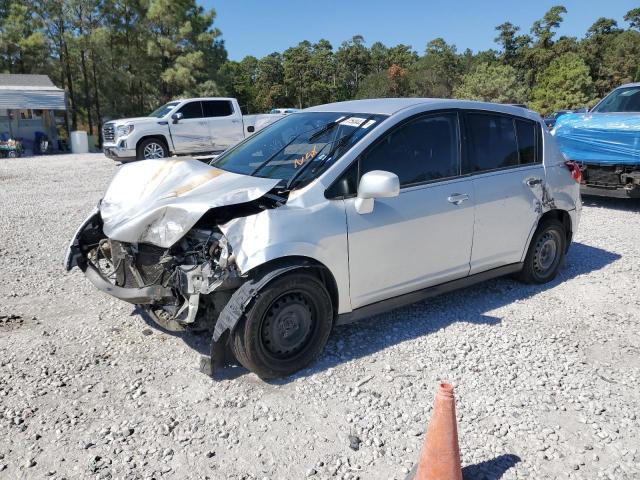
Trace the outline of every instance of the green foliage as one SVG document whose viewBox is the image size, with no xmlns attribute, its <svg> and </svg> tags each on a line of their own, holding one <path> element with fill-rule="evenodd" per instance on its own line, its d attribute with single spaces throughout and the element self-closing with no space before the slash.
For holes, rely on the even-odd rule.
<svg viewBox="0 0 640 480">
<path fill-rule="evenodd" d="M 629 26 L 633 29 L 640 30 L 640 7 L 630 10 L 624 17 L 625 21 L 629 22 Z"/>
<path fill-rule="evenodd" d="M 581 58 L 576 53 L 567 53 L 554 59 L 546 69 L 539 75 L 537 83 L 532 92 L 532 98 L 531 107 L 545 115 L 555 110 L 570 108 L 578 108 L 590 105 L 595 101 L 593 82 L 589 73 L 589 68 Z"/>
<path fill-rule="evenodd" d="M 506 20 L 496 27 L 496 49 L 460 52 L 440 37 L 429 41 L 420 56 L 408 44 L 388 45 L 376 41 L 369 47 L 359 34 L 334 48 L 328 40 L 307 41 L 259 59 L 250 55 L 239 61 L 229 61 L 221 33 L 215 26 L 216 12 L 204 10 L 196 0 L 0 0 L 0 72 L 49 74 L 56 84 L 68 91 L 72 128 L 87 127 L 95 132 L 106 118 L 143 115 L 165 101 L 178 97 L 226 95 L 237 97 L 245 113 L 265 112 L 275 107 L 301 107 L 356 98 L 405 96 L 470 98 L 498 102 L 527 103 L 543 112 L 581 106 L 592 103 L 622 83 L 640 80 L 640 7 L 626 12 L 624 25 L 611 18 L 597 18 L 581 38 L 556 36 L 567 11 L 561 4 L 551 8 L 527 30 Z"/>
<path fill-rule="evenodd" d="M 526 89 L 518 79 L 516 69 L 510 66 L 497 63 L 482 63 L 475 67 L 475 69 L 463 76 L 460 84 L 454 90 L 454 97 L 457 98 L 502 103 L 522 103 L 526 101 L 527 95 Z"/>
<path fill-rule="evenodd" d="M 6 14 L 2 22 L 2 27 L 0 31 L 0 52 L 2 71 L 9 73 L 40 73 L 46 71 L 48 63 L 47 44 L 46 39 L 42 31 L 40 23 L 26 4 L 16 3 L 9 3 Z"/>
</svg>

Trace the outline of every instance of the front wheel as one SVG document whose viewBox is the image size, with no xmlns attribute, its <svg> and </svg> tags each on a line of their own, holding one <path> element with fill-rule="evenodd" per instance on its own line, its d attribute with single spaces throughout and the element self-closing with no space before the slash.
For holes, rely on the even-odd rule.
<svg viewBox="0 0 640 480">
<path fill-rule="evenodd" d="M 333 313 L 331 299 L 323 283 L 317 278 L 309 274 L 293 272 L 277 278 L 261 289 L 252 304 L 246 309 L 242 318 L 231 334 L 230 341 L 231 348 L 236 358 L 242 365 L 262 378 L 271 378 L 287 376 L 307 366 L 318 356 L 325 346 L 333 324 Z"/>
<path fill-rule="evenodd" d="M 551 281 L 556 277 L 565 255 L 566 249 L 567 236 L 564 225 L 560 221 L 553 219 L 549 219 L 540 224 L 533 237 L 526 256 L 522 270 L 519 274 L 518 279 L 526 283 L 541 284 Z"/>
<path fill-rule="evenodd" d="M 164 142 L 158 139 L 154 138 L 149 138 L 142 141 L 138 147 L 137 152 L 137 160 L 156 159 L 168 157 L 168 150 Z"/>
</svg>

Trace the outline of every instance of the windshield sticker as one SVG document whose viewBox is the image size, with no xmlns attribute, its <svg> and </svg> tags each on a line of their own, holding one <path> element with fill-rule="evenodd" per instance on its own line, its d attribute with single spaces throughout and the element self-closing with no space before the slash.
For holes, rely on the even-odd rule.
<svg viewBox="0 0 640 480">
<path fill-rule="evenodd" d="M 342 125 L 353 127 L 358 127 L 366 129 L 372 125 L 377 122 L 374 120 L 366 120 L 365 118 L 355 117 L 351 117 L 339 122 Z"/>
<path fill-rule="evenodd" d="M 358 127 L 365 122 L 365 118 L 354 117 L 350 117 L 346 119 L 340 122 L 338 122 L 342 125 L 354 127 Z"/>
<path fill-rule="evenodd" d="M 313 159 L 317 153 L 316 147 L 315 144 L 314 144 L 312 149 L 306 153 L 301 157 L 296 159 L 294 159 L 294 168 L 297 168 L 303 165 L 306 160 Z"/>
</svg>

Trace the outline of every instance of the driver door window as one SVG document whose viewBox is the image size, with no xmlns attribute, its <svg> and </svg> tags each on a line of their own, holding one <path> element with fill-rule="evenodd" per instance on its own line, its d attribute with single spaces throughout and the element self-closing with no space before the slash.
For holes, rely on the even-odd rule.
<svg viewBox="0 0 640 480">
<path fill-rule="evenodd" d="M 458 137 L 458 119 L 456 113 L 445 113 L 425 116 L 411 121 L 388 134 L 361 158 L 361 175 L 373 170 L 382 170 L 389 171 L 398 175 L 401 187 L 405 187 L 447 178 L 458 176 L 460 172 L 460 155 Z"/>
<path fill-rule="evenodd" d="M 184 105 L 177 111 L 183 115 L 182 119 L 195 119 L 203 117 L 201 103 L 202 102 L 197 101 L 191 102 Z"/>
</svg>

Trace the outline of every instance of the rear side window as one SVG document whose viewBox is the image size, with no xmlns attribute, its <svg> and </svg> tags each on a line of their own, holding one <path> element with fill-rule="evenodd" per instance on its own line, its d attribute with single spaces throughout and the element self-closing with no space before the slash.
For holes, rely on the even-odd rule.
<svg viewBox="0 0 640 480">
<path fill-rule="evenodd" d="M 411 121 L 388 134 L 361 158 L 361 174 L 376 170 L 386 170 L 398 175 L 401 187 L 459 175 L 458 118 L 456 113 L 446 113 L 424 116 Z"/>
<path fill-rule="evenodd" d="M 183 113 L 183 119 L 187 119 L 202 118 L 201 102 L 195 101 L 186 104 L 179 109 L 179 113 Z"/>
<path fill-rule="evenodd" d="M 466 118 L 468 145 L 468 156 L 465 168 L 465 173 L 470 173 L 498 169 L 518 165 L 518 149 L 514 125 L 511 118 L 504 116 L 480 113 L 469 113 Z"/>
<path fill-rule="evenodd" d="M 518 148 L 520 164 L 527 164 L 536 163 L 537 159 L 536 152 L 536 123 L 517 119 L 515 120 Z"/>
<path fill-rule="evenodd" d="M 222 100 L 213 100 L 209 101 L 202 101 L 204 116 L 207 117 L 222 117 L 229 116 L 233 114 L 233 108 L 230 101 Z"/>
</svg>

